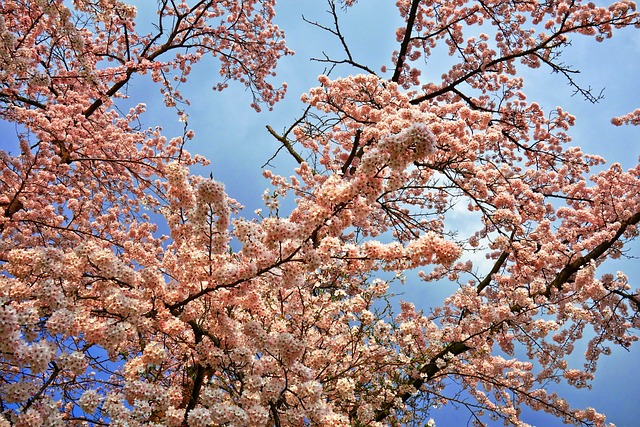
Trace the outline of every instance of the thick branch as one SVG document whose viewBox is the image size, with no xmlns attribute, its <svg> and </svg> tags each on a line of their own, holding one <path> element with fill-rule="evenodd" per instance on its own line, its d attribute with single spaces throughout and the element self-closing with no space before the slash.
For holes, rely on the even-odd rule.
<svg viewBox="0 0 640 427">
<path fill-rule="evenodd" d="M 49 377 L 46 382 L 44 382 L 36 394 L 31 397 L 26 403 L 22 410 L 25 414 L 29 408 L 38 400 L 47 389 L 55 380 L 62 370 L 58 365 L 52 362 L 53 369 Z"/>
<path fill-rule="evenodd" d="M 205 366 L 199 362 L 195 362 L 195 373 L 191 390 L 185 412 L 184 424 L 186 425 L 188 417 L 190 411 L 195 408 L 198 402 L 201 389 L 204 383 L 205 372 Z M 194 319 L 188 322 L 194 332 L 195 342 L 197 344 L 201 342 L 204 336 L 203 330 Z"/>
<path fill-rule="evenodd" d="M 25 97 L 17 94 L 9 94 L 2 92 L 0 92 L 0 99 L 4 98 L 8 100 L 14 99 L 15 100 L 39 109 L 46 109 L 45 105 L 39 102 Z"/>
<path fill-rule="evenodd" d="M 394 82 L 398 82 L 402 72 L 405 56 L 406 55 L 411 38 L 411 35 L 416 17 L 418 8 L 421 0 L 413 0 L 409 14 L 407 18 L 407 23 L 405 31 L 404 38 L 401 44 L 394 73 L 392 80 Z"/>
<path fill-rule="evenodd" d="M 358 152 L 359 147 L 359 143 L 362 132 L 363 131 L 359 128 L 356 132 L 352 149 L 347 160 L 343 166 L 341 170 L 342 174 L 345 175 L 349 169 Z"/>
<path fill-rule="evenodd" d="M 128 68 L 125 74 L 125 78 L 118 82 L 113 85 L 105 94 L 105 98 L 110 98 L 114 95 L 123 87 L 128 83 L 131 77 L 136 70 L 132 68 Z M 104 104 L 104 99 L 102 97 L 95 100 L 83 113 L 84 116 L 87 117 L 91 116 L 94 112 Z"/>
<path fill-rule="evenodd" d="M 610 239 L 603 242 L 598 245 L 587 254 L 578 258 L 569 264 L 558 273 L 552 282 L 547 285 L 546 290 L 541 294 L 548 298 L 554 289 L 561 289 L 563 285 L 569 281 L 572 276 L 589 263 L 599 258 L 617 242 L 627 229 L 627 227 L 640 223 L 640 211 L 625 220 L 620 222 L 620 226 L 614 236 Z"/>
<path fill-rule="evenodd" d="M 488 286 L 492 279 L 492 276 L 498 272 L 508 258 L 509 253 L 504 250 L 496 261 L 493 267 L 489 273 L 485 277 L 477 286 L 477 293 L 479 294 Z"/>
<path fill-rule="evenodd" d="M 446 364 L 446 360 L 459 355 L 471 349 L 472 348 L 461 342 L 453 342 L 446 347 L 432 358 L 428 363 L 422 366 L 419 370 L 421 376 L 408 379 L 408 383 L 417 391 L 427 382 L 434 378 L 443 368 Z M 375 413 L 375 421 L 380 422 L 390 415 L 390 412 L 395 406 L 393 402 L 388 402 Z M 415 393 L 409 392 L 405 392 L 398 396 L 404 403 L 410 399 Z"/>
</svg>

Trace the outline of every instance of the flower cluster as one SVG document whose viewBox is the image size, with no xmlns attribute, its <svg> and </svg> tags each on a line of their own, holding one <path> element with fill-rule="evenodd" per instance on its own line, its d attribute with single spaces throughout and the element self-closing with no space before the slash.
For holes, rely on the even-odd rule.
<svg viewBox="0 0 640 427">
<path fill-rule="evenodd" d="M 283 332 L 278 335 L 276 339 L 276 347 L 281 357 L 284 364 L 288 366 L 292 365 L 294 361 L 298 358 L 304 350 L 304 347 L 302 342 L 294 337 L 293 335 L 287 332 Z"/>
<path fill-rule="evenodd" d="M 59 359 L 61 366 L 76 375 L 80 375 L 84 373 L 87 367 L 87 362 L 85 358 L 84 353 L 79 351 L 75 351 L 68 354 L 59 355 Z"/>
<path fill-rule="evenodd" d="M 81 409 L 88 414 L 94 413 L 102 401 L 102 396 L 96 390 L 92 389 L 87 389 L 82 395 L 77 402 Z"/>
<path fill-rule="evenodd" d="M 24 366 L 29 366 L 32 372 L 37 373 L 44 372 L 50 362 L 54 360 L 55 356 L 55 350 L 52 343 L 42 340 L 31 344 L 21 343 L 18 346 L 15 350 L 17 360 Z"/>
<path fill-rule="evenodd" d="M 158 365 L 162 363 L 165 359 L 166 355 L 166 351 L 162 343 L 154 341 L 146 345 L 144 349 L 143 354 L 144 361 L 148 364 L 154 365 Z"/>
<path fill-rule="evenodd" d="M 188 423 L 189 427 L 206 427 L 212 424 L 212 418 L 210 410 L 202 406 L 198 406 L 189 412 L 188 417 Z"/>
<path fill-rule="evenodd" d="M 17 403 L 26 402 L 32 395 L 36 390 L 36 385 L 32 383 L 20 382 L 16 382 L 12 383 L 7 383 L 2 386 L 1 391 L 2 389 L 3 400 L 9 403 Z"/>
</svg>

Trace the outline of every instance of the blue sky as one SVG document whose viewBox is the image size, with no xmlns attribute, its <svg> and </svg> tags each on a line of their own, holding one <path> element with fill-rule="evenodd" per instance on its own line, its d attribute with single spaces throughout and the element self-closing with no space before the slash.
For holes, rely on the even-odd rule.
<svg viewBox="0 0 640 427">
<path fill-rule="evenodd" d="M 322 51 L 340 53 L 338 42 L 327 34 L 303 22 L 300 15 L 329 24 L 329 16 L 322 13 L 327 7 L 324 1 L 298 0 L 284 0 L 278 3 L 278 22 L 286 31 L 289 45 L 297 54 L 280 61 L 274 83 L 285 81 L 289 84 L 288 97 L 271 111 L 255 112 L 249 107 L 251 95 L 238 85 L 231 84 L 229 89 L 221 93 L 210 90 L 218 76 L 214 63 L 206 61 L 196 66 L 183 92 L 191 101 L 188 124 L 196 133 L 196 138 L 187 148 L 193 153 L 201 153 L 211 160 L 211 165 L 196 172 L 208 175 L 211 171 L 217 180 L 225 183 L 228 193 L 247 207 L 244 215 L 250 216 L 254 209 L 261 207 L 261 196 L 267 185 L 259 168 L 278 150 L 278 144 L 264 128 L 268 124 L 278 131 L 288 126 L 299 116 L 303 109 L 298 96 L 317 84 L 317 76 L 322 73 L 325 65 L 309 61 L 311 56 L 322 57 Z M 640 106 L 640 84 L 637 79 L 640 66 L 640 30 L 624 30 L 611 40 L 599 44 L 590 39 L 578 38 L 564 56 L 565 61 L 582 70 L 577 80 L 596 89 L 605 88 L 604 99 L 595 106 L 578 97 L 571 97 L 571 89 L 562 78 L 543 69 L 527 74 L 526 91 L 530 99 L 535 100 L 548 110 L 559 104 L 577 117 L 577 125 L 571 130 L 576 145 L 580 145 L 584 151 L 602 155 L 610 162 L 621 162 L 626 168 L 636 164 L 640 150 L 640 129 L 631 127 L 616 128 L 610 124 L 611 116 L 624 114 Z M 593 406 L 607 414 L 609 421 L 623 427 L 638 426 L 637 404 L 640 393 L 640 342 L 629 352 L 614 348 L 614 355 L 599 362 L 599 370 L 591 391 L 561 388 L 573 406 Z M 392 1 L 374 0 L 360 0 L 359 4 L 348 12 L 342 24 L 352 52 L 356 59 L 377 71 L 381 65 L 390 65 L 391 52 L 397 48 L 394 32 L 400 21 Z M 162 125 L 168 137 L 181 134 L 182 125 L 173 111 L 164 107 L 157 89 L 151 89 L 147 79 L 137 77 L 128 88 L 131 102 L 146 102 L 149 110 L 142 118 L 144 126 Z M 434 306 L 454 289 L 443 284 L 424 284 L 410 281 L 401 290 L 405 299 L 413 300 L 425 309 Z M 439 427 L 464 425 L 469 416 L 463 412 L 447 409 L 434 412 L 433 416 Z M 554 427 L 563 425 L 558 419 L 538 414 L 527 414 L 525 420 L 540 427 Z M 612 270 L 625 270 L 632 284 L 638 284 L 640 269 L 635 263 L 607 265 Z M 272 163 L 279 173 L 286 176 L 292 173 L 293 161 L 283 153 Z M 0 148 L 12 147 L 14 127 L 0 122 L 0 130 L 8 136 L 0 139 Z M 336 71 L 335 76 L 359 72 L 343 68 Z M 640 256 L 640 247 L 636 244 L 633 252 Z"/>
</svg>

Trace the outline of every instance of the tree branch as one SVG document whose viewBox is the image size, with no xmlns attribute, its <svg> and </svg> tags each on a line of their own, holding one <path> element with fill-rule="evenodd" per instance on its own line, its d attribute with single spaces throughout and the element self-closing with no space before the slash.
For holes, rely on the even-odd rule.
<svg viewBox="0 0 640 427">
<path fill-rule="evenodd" d="M 303 164 L 304 160 L 293 148 L 293 147 L 287 138 L 276 133 L 270 125 L 265 125 L 270 134 L 280 142 L 281 142 L 287 150 L 294 158 L 298 164 Z"/>
<path fill-rule="evenodd" d="M 546 297 L 549 297 L 553 289 L 561 289 L 563 285 L 569 281 L 571 277 L 581 269 L 592 261 L 597 259 L 601 256 L 617 242 L 627 229 L 627 227 L 640 223 L 640 212 L 637 212 L 626 220 L 620 221 L 620 226 L 614 236 L 610 239 L 603 242 L 598 245 L 587 254 L 576 259 L 561 270 L 555 277 L 553 281 L 548 284 L 545 291 L 540 294 Z"/>
<path fill-rule="evenodd" d="M 411 7 L 410 12 L 407 19 L 407 23 L 403 40 L 399 51 L 396 65 L 393 76 L 391 80 L 397 83 L 400 77 L 404 63 L 404 59 L 407 52 L 411 37 L 412 30 L 414 25 L 420 0 L 413 0 Z"/>
</svg>

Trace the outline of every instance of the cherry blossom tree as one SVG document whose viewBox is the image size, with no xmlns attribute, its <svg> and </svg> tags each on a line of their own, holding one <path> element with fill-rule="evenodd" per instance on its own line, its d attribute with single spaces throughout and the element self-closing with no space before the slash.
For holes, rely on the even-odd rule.
<svg viewBox="0 0 640 427">
<path fill-rule="evenodd" d="M 640 164 L 627 171 L 569 144 L 573 116 L 559 107 L 549 113 L 523 93 L 523 71 L 549 69 L 568 81 L 579 95 L 596 102 L 599 95 L 581 86 L 559 56 L 577 35 L 608 40 L 621 27 L 640 27 L 634 3 L 625 0 L 603 6 L 574 0 L 537 1 L 473 0 L 449 1 L 399 0 L 395 5 L 405 25 L 396 32 L 398 45 L 386 67 L 359 63 L 344 38 L 338 17 L 356 2 L 328 3 L 332 23 L 309 22 L 334 35 L 344 48 L 344 58 L 322 57 L 328 68 L 349 66 L 351 76 L 331 79 L 329 70 L 302 98 L 307 109 L 290 128 L 268 131 L 298 164 L 294 171 L 265 170 L 264 212 L 250 216 L 214 179 L 192 175 L 189 167 L 208 160 L 188 153 L 183 146 L 195 135 L 186 125 L 182 136 L 167 138 L 160 127 L 143 128 L 145 104 L 123 112 L 119 107 L 129 82 L 146 74 L 158 85 L 167 107 L 186 117 L 189 102 L 179 93 L 195 64 L 210 56 L 219 67 L 218 90 L 234 79 L 249 88 L 256 111 L 279 101 L 287 88 L 271 84 L 278 59 L 291 53 L 275 20 L 275 0 L 159 0 L 151 32 L 136 30 L 136 8 L 118 0 L 5 0 L 0 5 L 0 117 L 18 128 L 19 153 L 0 151 L 0 263 L 0 426 L 106 425 L 121 426 L 355 426 L 422 425 L 433 407 L 455 402 L 469 409 L 476 426 L 498 418 L 508 425 L 525 426 L 520 416 L 523 407 L 550 413 L 573 425 L 604 426 L 606 417 L 592 408 L 576 409 L 544 386 L 551 381 L 586 388 L 595 375 L 598 360 L 615 346 L 630 347 L 640 324 L 640 298 L 623 273 L 602 272 L 604 260 L 626 256 L 627 243 L 636 237 L 640 213 Z M 389 301 L 389 285 L 418 271 L 415 281 L 447 281 L 458 286 L 442 305 L 426 313 L 404 300 L 396 311 Z M 440 79 L 426 82 L 420 75 L 431 55 L 444 47 L 453 63 Z M 452 229 L 453 207 L 463 204 L 478 221 L 467 236 Z M 580 340 L 588 340 L 585 366 L 572 366 L 566 361 Z M 616 125 L 638 125 L 638 110 L 611 120 Z M 487 263 L 472 263 L 471 254 L 486 254 Z"/>
</svg>

